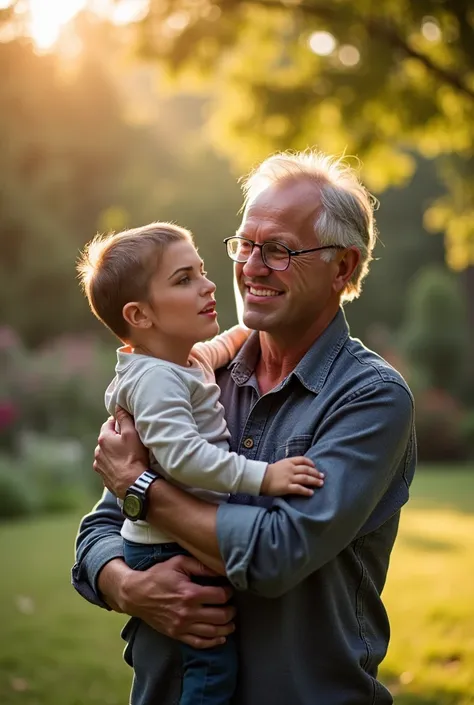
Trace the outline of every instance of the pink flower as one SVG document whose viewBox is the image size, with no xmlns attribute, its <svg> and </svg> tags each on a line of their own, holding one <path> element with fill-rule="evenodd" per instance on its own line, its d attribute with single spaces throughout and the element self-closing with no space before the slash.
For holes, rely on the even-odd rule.
<svg viewBox="0 0 474 705">
<path fill-rule="evenodd" d="M 19 410 L 17 406 L 12 402 L 6 401 L 0 401 L 0 430 L 4 429 L 12 425 L 17 419 L 19 415 Z"/>
<path fill-rule="evenodd" d="M 20 347 L 20 340 L 18 336 L 13 329 L 7 326 L 2 326 L 4 327 L 0 327 L 0 350 L 7 350 Z"/>
</svg>

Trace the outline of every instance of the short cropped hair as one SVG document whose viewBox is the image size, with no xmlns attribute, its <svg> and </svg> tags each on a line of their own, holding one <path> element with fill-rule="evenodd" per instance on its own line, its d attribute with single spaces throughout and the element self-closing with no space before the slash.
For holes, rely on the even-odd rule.
<svg viewBox="0 0 474 705">
<path fill-rule="evenodd" d="M 247 209 L 266 188 L 286 182 L 301 179 L 306 179 L 314 183 L 317 188 L 315 192 L 322 204 L 315 214 L 314 231 L 320 245 L 339 245 L 343 247 L 356 246 L 362 256 L 358 265 L 342 296 L 343 302 L 359 297 L 363 280 L 367 275 L 377 237 L 373 214 L 377 201 L 361 184 L 354 169 L 344 163 L 342 159 L 331 157 L 319 152 L 308 150 L 300 153 L 283 152 L 273 155 L 261 163 L 243 182 L 243 188 L 245 195 L 245 209 Z M 328 261 L 335 255 L 332 251 L 321 252 L 321 257 Z"/>
<path fill-rule="evenodd" d="M 127 342 L 129 335 L 129 327 L 123 316 L 123 307 L 128 303 L 134 301 L 144 301 L 148 299 L 150 280 L 156 271 L 163 253 L 169 244 L 185 240 L 193 244 L 192 234 L 186 229 L 171 223 L 159 222 L 127 230 L 116 234 L 98 235 L 86 245 L 78 260 L 77 269 L 81 285 L 92 311 L 120 340 Z"/>
</svg>

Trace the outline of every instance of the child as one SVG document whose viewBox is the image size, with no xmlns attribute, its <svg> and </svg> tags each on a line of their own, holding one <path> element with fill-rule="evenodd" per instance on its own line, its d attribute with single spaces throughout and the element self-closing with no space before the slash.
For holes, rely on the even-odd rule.
<svg viewBox="0 0 474 705">
<path fill-rule="evenodd" d="M 207 277 L 189 231 L 168 223 L 157 223 L 103 238 L 97 237 L 86 247 L 78 266 L 81 281 L 93 312 L 125 345 L 119 349 L 115 377 L 106 392 L 106 406 L 111 415 L 118 404 L 132 415 L 141 440 L 149 450 L 151 470 L 175 484 L 212 502 L 226 502 L 230 493 L 244 492 L 255 495 L 313 494 L 311 487 L 321 487 L 323 477 L 306 457 L 288 458 L 273 464 L 253 460 L 229 451 L 229 435 L 213 371 L 229 363 L 250 333 L 239 325 L 219 336 L 214 296 L 215 286 Z M 236 684 L 237 662 L 234 639 L 230 636 L 222 646 L 198 651 L 181 644 L 183 663 L 183 687 L 180 705 L 229 705 Z M 137 520 L 124 505 L 125 520 L 122 531 L 125 560 L 130 567 L 141 570 L 185 551 L 161 530 L 146 523 L 142 512 Z M 157 475 L 145 472 L 151 482 Z"/>
</svg>

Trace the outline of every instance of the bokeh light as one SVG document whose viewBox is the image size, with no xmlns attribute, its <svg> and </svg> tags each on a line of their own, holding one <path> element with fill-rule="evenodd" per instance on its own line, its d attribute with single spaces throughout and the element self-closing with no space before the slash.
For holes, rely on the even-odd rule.
<svg viewBox="0 0 474 705">
<path fill-rule="evenodd" d="M 360 60 L 360 52 L 355 46 L 346 44 L 341 46 L 338 52 L 338 57 L 342 64 L 348 67 L 352 67 L 358 64 Z"/>
<path fill-rule="evenodd" d="M 336 46 L 336 41 L 333 35 L 325 31 L 318 31 L 311 34 L 309 41 L 309 45 L 312 52 L 321 56 L 328 56 L 333 52 Z"/>
<path fill-rule="evenodd" d="M 439 26 L 437 22 L 434 18 L 430 17 L 423 18 L 422 27 L 421 31 L 424 37 L 429 41 L 435 42 L 441 40 L 441 31 Z"/>
</svg>

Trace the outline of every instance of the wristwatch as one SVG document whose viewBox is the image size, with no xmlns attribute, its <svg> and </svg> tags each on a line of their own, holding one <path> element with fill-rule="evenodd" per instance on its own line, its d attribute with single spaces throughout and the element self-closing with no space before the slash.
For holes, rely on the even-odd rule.
<svg viewBox="0 0 474 705">
<path fill-rule="evenodd" d="M 145 470 L 127 490 L 123 503 L 122 510 L 124 517 L 132 521 L 145 520 L 148 509 L 148 492 L 150 487 L 155 480 L 159 479 L 160 476 L 150 470 Z"/>
</svg>

